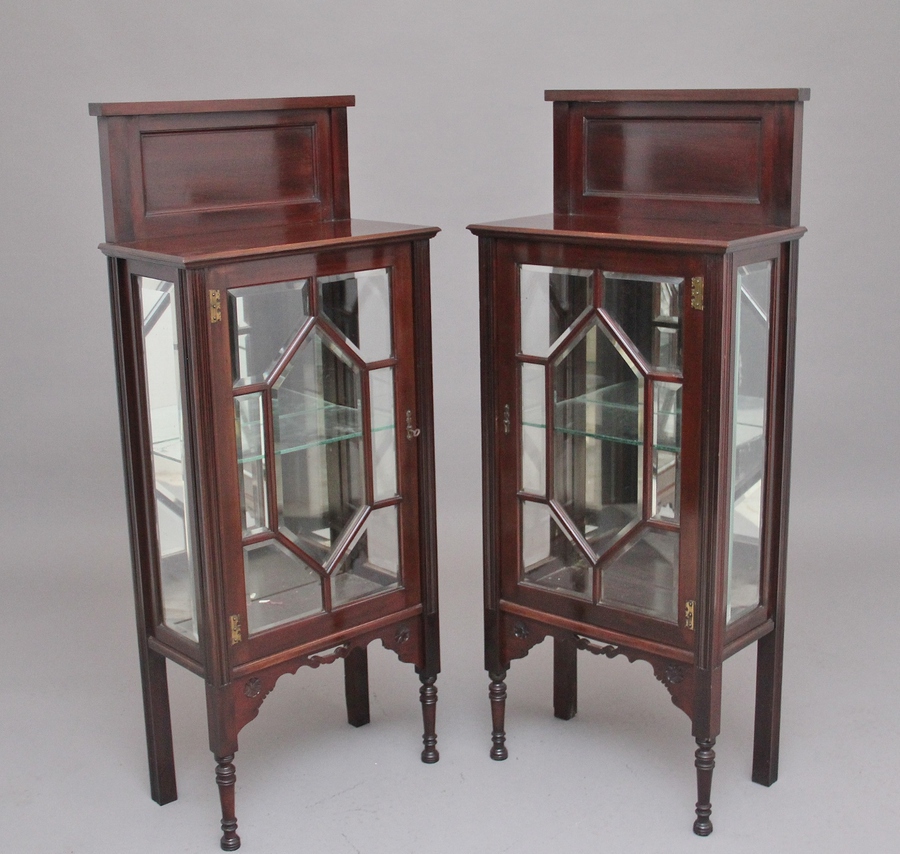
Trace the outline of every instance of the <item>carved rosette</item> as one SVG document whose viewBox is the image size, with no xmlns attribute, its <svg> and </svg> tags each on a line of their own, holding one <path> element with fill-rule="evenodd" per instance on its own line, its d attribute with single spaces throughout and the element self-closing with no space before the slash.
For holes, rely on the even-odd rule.
<svg viewBox="0 0 900 854">
<path fill-rule="evenodd" d="M 286 662 L 256 672 L 251 676 L 236 680 L 231 687 L 235 710 L 236 733 L 258 715 L 260 707 L 281 676 L 295 673 L 303 666 L 315 668 L 344 659 L 353 649 L 364 648 L 373 640 L 380 639 L 386 648 L 396 653 L 402 662 L 419 666 L 421 655 L 421 621 L 415 617 L 350 639 L 340 644 L 323 648 L 301 655 Z"/>
<path fill-rule="evenodd" d="M 540 624 L 520 617 L 507 614 L 502 614 L 501 659 L 506 662 L 525 657 L 532 648 L 543 640 L 551 633 L 549 628 Z"/>
</svg>

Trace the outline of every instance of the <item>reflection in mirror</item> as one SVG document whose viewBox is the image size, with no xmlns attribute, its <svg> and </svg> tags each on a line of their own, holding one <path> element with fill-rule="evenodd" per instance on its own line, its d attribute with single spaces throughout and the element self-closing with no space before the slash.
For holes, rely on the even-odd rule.
<svg viewBox="0 0 900 854">
<path fill-rule="evenodd" d="M 765 441 L 769 358 L 769 313 L 772 261 L 765 261 L 738 267 L 736 281 L 734 363 L 734 395 L 731 475 L 731 508 L 728 575 L 728 621 L 732 622 L 755 608 L 760 603 L 760 584 L 762 568 L 762 506 L 766 452 Z"/>
<path fill-rule="evenodd" d="M 373 466 L 373 492 L 375 501 L 390 498 L 397 494 L 397 463 L 394 394 L 394 368 L 383 368 L 369 371 L 369 385 Z"/>
<path fill-rule="evenodd" d="M 195 567 L 191 541 L 191 522 L 193 510 L 186 484 L 185 450 L 182 399 L 181 359 L 179 346 L 177 293 L 172 282 L 136 276 L 142 312 L 142 330 L 144 365 L 152 447 L 152 464 L 159 560 L 159 579 L 165 625 L 190 639 L 198 640 L 195 591 Z"/>
<path fill-rule="evenodd" d="M 677 623 L 678 613 L 677 608 L 679 533 L 672 531 L 645 527 L 623 552 L 603 568 L 601 575 L 601 600 L 602 604 L 643 614 L 672 623 Z"/>
<path fill-rule="evenodd" d="M 653 432 L 653 453 L 651 518 L 679 522 L 681 417 L 681 383 L 654 382 L 653 387 L 653 407 L 654 411 Z"/>
<path fill-rule="evenodd" d="M 336 607 L 399 587 L 400 571 L 398 528 L 398 509 L 395 504 L 372 511 L 366 521 L 364 529 L 347 556 L 340 563 L 331 578 L 332 604 Z"/>
<path fill-rule="evenodd" d="M 262 393 L 257 392 L 236 397 L 234 401 L 235 409 L 239 491 L 242 515 L 243 535 L 247 536 L 269 530 L 268 522 L 266 468 L 263 434 L 264 413 Z"/>
<path fill-rule="evenodd" d="M 682 278 L 604 272 L 603 277 L 603 307 L 640 352 L 652 369 L 680 373 L 682 369 L 682 333 L 681 326 Z"/>
<path fill-rule="evenodd" d="M 522 530 L 522 581 L 527 584 L 592 600 L 593 596 L 593 574 L 592 567 L 580 550 L 571 540 L 552 514 L 549 505 L 522 499 L 520 503 Z"/>
<path fill-rule="evenodd" d="M 593 275 L 591 271 L 528 265 L 520 265 L 519 272 L 521 352 L 529 355 L 547 357 L 557 342 L 588 309 L 592 302 Z"/>
<path fill-rule="evenodd" d="M 558 358 L 552 368 L 555 398 L 553 443 L 554 463 L 553 495 L 599 557 L 622 534 L 642 518 L 644 378 L 628 356 L 605 330 L 592 323 Z"/>
<path fill-rule="evenodd" d="M 546 496 L 546 437 L 545 382 L 546 372 L 544 366 L 523 362 L 520 366 L 521 372 L 522 412 L 522 472 L 522 488 L 525 492 L 542 496 Z"/>
<path fill-rule="evenodd" d="M 321 579 L 320 575 L 278 541 L 269 540 L 244 547 L 244 571 L 247 600 L 247 615 L 249 630 L 251 634 L 323 611 Z"/>
<path fill-rule="evenodd" d="M 309 316 L 308 280 L 304 280 L 265 284 L 228 290 L 229 323 L 231 332 L 232 368 L 234 387 L 240 387 L 268 380 L 277 362 Z"/>
<path fill-rule="evenodd" d="M 360 369 L 316 328 L 302 344 L 273 386 L 273 402 L 279 530 L 318 562 L 324 564 L 346 527 L 365 503 Z"/>
<path fill-rule="evenodd" d="M 391 293 L 389 269 L 371 269 L 348 274 L 319 278 L 318 283 L 322 313 L 326 316 L 358 355 L 367 363 L 388 359 L 392 356 L 391 329 Z"/>
</svg>

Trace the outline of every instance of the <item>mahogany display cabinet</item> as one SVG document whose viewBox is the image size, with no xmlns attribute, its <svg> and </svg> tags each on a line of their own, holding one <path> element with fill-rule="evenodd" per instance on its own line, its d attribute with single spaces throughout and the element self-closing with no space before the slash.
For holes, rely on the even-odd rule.
<svg viewBox="0 0 900 854">
<path fill-rule="evenodd" d="M 808 89 L 690 91 L 549 91 L 554 111 L 554 213 L 469 227 L 480 238 L 486 648 L 493 722 L 492 759 L 506 759 L 504 723 L 507 668 L 547 636 L 553 638 L 553 704 L 556 717 L 569 719 L 577 712 L 577 651 L 646 662 L 693 725 L 698 794 L 694 832 L 712 833 L 710 791 L 720 719 L 723 661 L 756 642 L 757 670 L 753 780 L 768 786 L 777 778 L 782 664 L 797 259 L 802 106 Z"/>
<path fill-rule="evenodd" d="M 355 727 L 369 722 L 367 644 L 377 639 L 418 672 L 424 720 L 423 762 L 437 762 L 435 727 L 436 679 L 439 670 L 429 286 L 429 241 L 439 229 L 350 219 L 346 118 L 352 97 L 90 105 L 99 127 L 108 263 L 152 798 L 163 805 L 177 798 L 165 663 L 172 660 L 205 679 L 209 735 L 222 807 L 222 849 L 239 848 L 234 806 L 235 760 L 239 734 L 283 674 L 343 659 L 348 720 Z"/>
</svg>

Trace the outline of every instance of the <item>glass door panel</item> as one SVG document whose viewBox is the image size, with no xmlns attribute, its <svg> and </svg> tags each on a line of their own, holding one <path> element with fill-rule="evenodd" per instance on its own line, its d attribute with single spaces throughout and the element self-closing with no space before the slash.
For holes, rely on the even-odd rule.
<svg viewBox="0 0 900 854">
<path fill-rule="evenodd" d="M 734 384 L 729 553 L 728 568 L 727 620 L 732 622 L 757 607 L 760 602 L 760 585 L 762 569 L 762 506 L 766 452 L 765 439 L 769 357 L 769 315 L 772 269 L 771 260 L 738 267 L 736 278 L 734 363 L 733 368 Z"/>
<path fill-rule="evenodd" d="M 238 441 L 237 470 L 244 528 L 244 570 L 249 629 L 252 634 L 401 587 L 398 457 L 395 403 L 396 364 L 391 321 L 391 270 L 383 268 L 292 282 L 236 288 L 229 291 L 236 430 Z"/>
<path fill-rule="evenodd" d="M 145 377 L 150 424 L 152 451 L 151 457 L 155 500 L 157 545 L 159 560 L 159 579 L 164 625 L 193 640 L 198 640 L 195 589 L 195 562 L 191 541 L 191 521 L 193 510 L 187 485 L 185 454 L 182 377 L 179 338 L 179 311 L 174 283 L 147 277 L 136 277 L 142 313 L 142 334 Z"/>
<path fill-rule="evenodd" d="M 522 419 L 520 439 L 520 583 L 672 623 L 678 622 L 682 343 L 683 278 L 523 265 L 518 268 L 519 405 Z"/>
<path fill-rule="evenodd" d="M 642 514 L 644 378 L 607 331 L 597 324 L 591 324 L 553 364 L 554 400 L 554 497 L 599 557 L 605 552 L 615 539 L 639 521 Z"/>
</svg>

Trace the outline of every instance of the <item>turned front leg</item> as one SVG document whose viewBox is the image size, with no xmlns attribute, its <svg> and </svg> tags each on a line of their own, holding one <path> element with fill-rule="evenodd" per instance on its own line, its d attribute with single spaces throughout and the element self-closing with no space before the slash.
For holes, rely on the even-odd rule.
<svg viewBox="0 0 900 854">
<path fill-rule="evenodd" d="M 713 830 L 713 826 L 710 820 L 711 810 L 711 787 L 713 771 L 715 766 L 715 752 L 713 748 L 715 744 L 715 739 L 696 739 L 698 747 L 695 753 L 695 764 L 697 775 L 697 784 L 698 798 L 696 806 L 696 818 L 693 827 L 694 833 L 700 836 L 709 836 Z"/>
<path fill-rule="evenodd" d="M 221 828 L 223 832 L 220 844 L 222 849 L 226 851 L 235 851 L 240 847 L 241 841 L 237 833 L 237 822 L 235 814 L 235 792 L 234 788 L 236 776 L 233 763 L 234 755 L 230 754 L 222 757 L 216 757 L 216 782 L 218 786 L 222 813 Z"/>
<path fill-rule="evenodd" d="M 424 747 L 421 756 L 422 762 L 429 764 L 436 763 L 439 759 L 439 754 L 436 748 L 436 707 L 437 699 L 436 676 L 420 676 L 422 684 L 420 691 L 420 699 L 422 706 L 424 729 L 423 741 Z"/>
<path fill-rule="evenodd" d="M 491 758 L 498 761 L 505 760 L 508 756 L 508 751 L 505 745 L 505 732 L 504 728 L 505 714 L 505 706 L 507 694 L 505 682 L 506 671 L 490 674 L 491 681 L 489 689 L 489 696 L 491 705 L 492 723 L 492 747 L 490 753 Z"/>
</svg>

